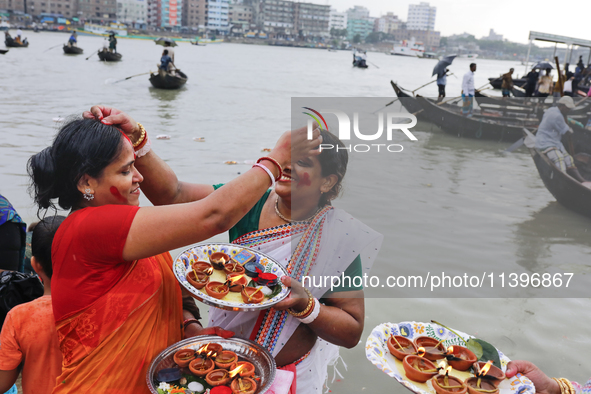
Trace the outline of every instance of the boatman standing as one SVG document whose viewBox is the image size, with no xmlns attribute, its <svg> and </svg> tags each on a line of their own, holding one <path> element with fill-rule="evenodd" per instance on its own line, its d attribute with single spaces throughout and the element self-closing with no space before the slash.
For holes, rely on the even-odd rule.
<svg viewBox="0 0 591 394">
<path fill-rule="evenodd" d="M 587 182 L 581 175 L 575 165 L 573 158 L 566 150 L 561 140 L 564 135 L 568 132 L 573 133 L 573 129 L 569 127 L 566 120 L 566 116 L 575 106 L 572 97 L 566 96 L 562 96 L 558 102 L 556 107 L 552 107 L 546 110 L 536 133 L 536 141 L 535 145 L 538 150 L 545 155 L 562 171 L 567 173 L 581 183 Z"/>
<path fill-rule="evenodd" d="M 115 36 L 115 33 L 110 33 L 109 38 L 109 48 L 111 52 L 117 52 L 116 48 L 117 42 L 117 40 Z"/>
<path fill-rule="evenodd" d="M 445 93 L 446 81 L 449 69 L 445 69 L 443 72 L 437 75 L 437 84 L 439 93 L 438 96 L 438 101 L 441 101 L 444 97 L 445 99 Z"/>
<path fill-rule="evenodd" d="M 475 95 L 474 78 L 474 73 L 476 70 L 476 64 L 471 62 L 470 66 L 470 70 L 463 76 L 462 87 L 462 98 L 463 102 L 462 111 L 463 116 L 469 117 L 472 116 L 474 95 Z"/>
<path fill-rule="evenodd" d="M 511 68 L 510 68 L 509 72 L 502 75 L 502 96 L 505 97 L 510 97 L 514 84 L 513 83 L 512 75 L 515 69 Z"/>
</svg>

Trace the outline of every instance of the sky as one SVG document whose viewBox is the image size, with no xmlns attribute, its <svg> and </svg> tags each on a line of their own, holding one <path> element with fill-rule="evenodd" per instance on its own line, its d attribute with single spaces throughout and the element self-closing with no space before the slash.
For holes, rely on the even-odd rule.
<svg viewBox="0 0 591 394">
<path fill-rule="evenodd" d="M 529 30 L 565 36 L 591 40 L 591 0 L 559 1 L 540 0 L 538 1 L 510 0 L 427 0 L 430 5 L 437 7 L 435 30 L 441 32 L 442 36 L 446 36 L 467 32 L 474 35 L 478 38 L 488 35 L 491 28 L 498 34 L 503 34 L 504 38 L 515 42 L 528 43 Z M 407 21 L 408 4 L 419 4 L 422 0 L 321 0 L 317 3 L 328 4 L 340 11 L 344 11 L 356 5 L 364 6 L 370 10 L 370 16 L 377 17 L 384 15 L 388 12 L 394 12 L 400 19 Z M 538 42 L 538 46 L 544 46 L 548 44 Z"/>
</svg>

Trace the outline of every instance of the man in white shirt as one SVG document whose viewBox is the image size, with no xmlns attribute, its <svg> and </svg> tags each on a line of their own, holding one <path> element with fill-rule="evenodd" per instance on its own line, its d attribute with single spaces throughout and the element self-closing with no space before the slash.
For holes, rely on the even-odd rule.
<svg viewBox="0 0 591 394">
<path fill-rule="evenodd" d="M 474 83 L 474 73 L 476 70 L 476 64 L 471 62 L 470 66 L 470 70 L 463 76 L 462 87 L 462 101 L 463 99 L 462 114 L 468 117 L 472 115 L 473 107 L 473 100 L 475 92 Z"/>
</svg>

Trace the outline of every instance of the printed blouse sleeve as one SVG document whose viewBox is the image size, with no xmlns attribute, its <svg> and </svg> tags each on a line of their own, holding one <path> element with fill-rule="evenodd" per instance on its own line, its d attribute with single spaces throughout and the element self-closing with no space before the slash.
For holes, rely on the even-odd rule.
<svg viewBox="0 0 591 394">
<path fill-rule="evenodd" d="M 577 394 L 587 394 L 591 393 L 591 378 L 583 385 L 582 385 L 576 382 L 571 382 L 573 385 Z"/>
<path fill-rule="evenodd" d="M 9 312 L 2 327 L 2 330 L 0 334 L 0 370 L 8 371 L 16 369 L 22 362 L 23 355 L 18 342 L 11 313 Z"/>
<path fill-rule="evenodd" d="M 107 205 L 94 208 L 86 208 L 87 212 L 81 211 L 78 219 L 79 223 L 77 227 L 78 232 L 77 236 L 80 241 L 79 245 L 85 249 L 84 254 L 91 253 L 97 261 L 119 263 L 124 262 L 122 255 L 125 244 L 131 225 L 136 214 L 140 208 L 136 206 L 120 205 Z"/>
</svg>

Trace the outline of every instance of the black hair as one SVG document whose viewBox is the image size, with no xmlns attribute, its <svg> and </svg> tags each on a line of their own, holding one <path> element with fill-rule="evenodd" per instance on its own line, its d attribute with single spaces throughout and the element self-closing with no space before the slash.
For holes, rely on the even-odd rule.
<svg viewBox="0 0 591 394">
<path fill-rule="evenodd" d="M 31 242 L 32 255 L 41 266 L 45 274 L 51 279 L 53 271 L 52 269 L 51 250 L 53 240 L 56 232 L 61 223 L 65 220 L 64 216 L 57 215 L 55 216 L 49 216 L 41 220 L 35 227 L 33 231 Z"/>
<path fill-rule="evenodd" d="M 168 54 L 168 50 L 165 49 L 163 52 L 164 55 L 167 55 Z"/>
<path fill-rule="evenodd" d="M 82 199 L 83 195 L 77 188 L 79 180 L 86 174 L 92 177 L 97 178 L 101 176 L 104 169 L 118 157 L 123 145 L 123 137 L 121 133 L 116 127 L 105 125 L 95 119 L 75 119 L 65 124 L 58 132 L 51 146 L 34 155 L 29 159 L 27 169 L 32 182 L 29 191 L 40 209 L 57 208 L 52 200 L 56 199 L 60 207 L 67 210 L 78 206 Z"/>
<path fill-rule="evenodd" d="M 471 68 L 476 66 L 476 63 L 470 63 L 469 67 Z"/>
<path fill-rule="evenodd" d="M 321 167 L 322 178 L 335 174 L 338 178 L 336 183 L 330 191 L 325 193 L 321 196 L 320 205 L 327 205 L 341 193 L 342 189 L 342 181 L 346 173 L 348 161 L 348 154 L 343 143 L 338 137 L 326 130 L 321 130 L 321 134 L 323 139 L 323 144 L 329 144 L 333 146 L 333 149 L 322 149 L 321 153 L 317 156 Z M 337 147 L 341 148 L 343 149 L 337 149 Z"/>
</svg>

